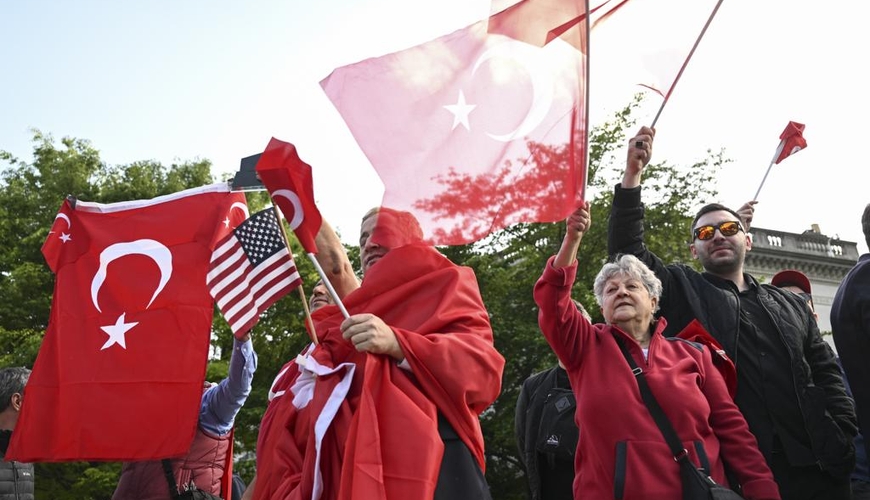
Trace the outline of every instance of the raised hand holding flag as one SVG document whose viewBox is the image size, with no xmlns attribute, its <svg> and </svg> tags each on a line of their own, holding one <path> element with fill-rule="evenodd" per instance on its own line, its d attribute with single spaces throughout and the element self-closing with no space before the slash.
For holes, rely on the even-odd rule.
<svg viewBox="0 0 870 500">
<path fill-rule="evenodd" d="M 781 140 L 779 144 L 764 176 L 753 198 L 755 202 L 773 165 L 778 164 L 787 157 L 807 147 L 807 143 L 802 134 L 806 125 L 793 121 L 789 121 L 783 132 L 779 135 Z"/>
</svg>

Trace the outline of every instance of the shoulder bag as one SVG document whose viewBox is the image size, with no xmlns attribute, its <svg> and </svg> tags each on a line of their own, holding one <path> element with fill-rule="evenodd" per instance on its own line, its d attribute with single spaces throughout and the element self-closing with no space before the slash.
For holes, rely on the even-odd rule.
<svg viewBox="0 0 870 500">
<path fill-rule="evenodd" d="M 631 369 L 636 378 L 643 400 L 669 446 L 674 460 L 679 464 L 683 491 L 682 500 L 744 500 L 741 496 L 732 490 L 715 482 L 705 470 L 697 468 L 689 459 L 688 453 L 682 444 L 674 428 L 655 398 L 646 380 L 642 369 L 638 366 L 629 352 L 624 340 L 614 335 L 614 337 Z"/>
</svg>

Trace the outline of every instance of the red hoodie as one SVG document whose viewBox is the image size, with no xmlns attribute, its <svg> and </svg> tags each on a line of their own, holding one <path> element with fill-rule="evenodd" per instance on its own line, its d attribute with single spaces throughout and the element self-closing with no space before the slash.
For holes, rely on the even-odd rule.
<svg viewBox="0 0 870 500">
<path fill-rule="evenodd" d="M 554 269 L 551 258 L 535 287 L 534 296 L 539 308 L 539 325 L 554 351 L 566 367 L 577 402 L 576 423 L 581 430 L 575 461 L 574 494 L 575 498 L 666 500 L 681 499 L 682 490 L 678 465 L 674 460 L 668 446 L 641 397 L 637 383 L 613 335 L 622 335 L 637 364 L 642 367 L 650 388 L 681 439 L 693 463 L 700 465 L 705 454 L 713 480 L 727 485 L 723 463 L 725 459 L 743 486 L 743 495 L 750 500 L 775 500 L 780 498 L 777 485 L 743 417 L 729 395 L 724 380 L 713 364 L 709 351 L 687 341 L 664 338 L 661 334 L 666 325 L 664 318 L 659 320 L 651 339 L 646 360 L 638 343 L 629 335 L 613 326 L 588 322 L 572 303 L 570 295 L 578 264 Z"/>
</svg>

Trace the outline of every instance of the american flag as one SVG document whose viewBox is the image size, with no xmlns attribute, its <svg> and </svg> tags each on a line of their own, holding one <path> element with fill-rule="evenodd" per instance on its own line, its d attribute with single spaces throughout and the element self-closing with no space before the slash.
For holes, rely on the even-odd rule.
<svg viewBox="0 0 870 500">
<path fill-rule="evenodd" d="M 241 337 L 251 329 L 259 319 L 259 315 L 280 298 L 301 284 L 301 278 L 285 241 L 274 210 L 270 207 L 257 213 L 246 220 L 216 246 L 212 254 L 207 280 L 209 290 L 236 337 Z"/>
</svg>

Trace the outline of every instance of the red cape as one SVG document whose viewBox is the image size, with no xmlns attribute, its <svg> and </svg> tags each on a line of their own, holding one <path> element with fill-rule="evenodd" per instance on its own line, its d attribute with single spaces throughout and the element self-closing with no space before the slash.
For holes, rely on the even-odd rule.
<svg viewBox="0 0 870 500">
<path fill-rule="evenodd" d="M 343 301 L 350 314 L 373 313 L 393 328 L 412 372 L 400 368 L 392 358 L 358 352 L 342 337 L 339 328 L 344 319 L 337 308 L 329 305 L 313 314 L 321 343 L 311 356 L 321 365 L 335 367 L 348 362 L 356 365 L 349 394 L 343 399 L 320 445 L 323 499 L 432 498 L 444 448 L 437 429 L 437 413 L 443 414 L 484 469 L 484 445 L 478 417 L 499 395 L 504 359 L 494 348 L 491 326 L 472 269 L 457 266 L 429 246 L 411 245 L 392 250 L 368 272 L 362 286 Z M 313 397 L 304 408 L 293 404 L 292 386 L 285 395 L 272 401 L 262 422 L 258 446 L 258 466 L 255 499 L 309 499 L 315 487 L 315 421 L 322 413 L 346 370 L 315 378 Z"/>
</svg>

